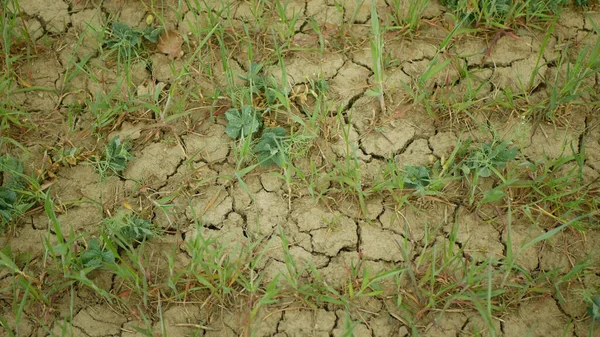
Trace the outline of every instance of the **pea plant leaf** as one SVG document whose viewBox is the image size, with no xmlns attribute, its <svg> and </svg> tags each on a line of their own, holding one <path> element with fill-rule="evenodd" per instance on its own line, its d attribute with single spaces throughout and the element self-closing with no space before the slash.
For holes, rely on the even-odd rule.
<svg viewBox="0 0 600 337">
<path fill-rule="evenodd" d="M 229 109 L 225 114 L 227 122 L 227 127 L 225 131 L 228 136 L 235 139 L 239 138 L 240 136 L 245 137 L 256 132 L 260 128 L 261 124 L 260 118 L 256 112 L 252 107 L 246 105 L 241 107 L 241 112 L 237 109 Z"/>
<path fill-rule="evenodd" d="M 255 146 L 254 150 L 257 154 L 260 165 L 264 167 L 274 164 L 280 167 L 284 166 L 287 156 L 284 145 L 287 140 L 285 129 L 278 127 L 276 128 L 270 128 L 265 130 L 262 135 L 260 142 Z"/>
<path fill-rule="evenodd" d="M 159 38 L 163 32 L 163 28 L 161 27 L 156 28 L 152 27 L 148 27 L 142 31 L 142 34 L 144 38 L 148 41 L 152 43 L 157 43 Z"/>
<path fill-rule="evenodd" d="M 101 247 L 99 242 L 97 238 L 93 238 L 88 242 L 88 246 L 86 250 L 80 254 L 80 258 L 82 263 L 84 267 L 98 267 L 104 263 L 115 263 L 115 258 L 112 252 Z"/>
<path fill-rule="evenodd" d="M 587 308 L 587 312 L 590 317 L 598 323 L 600 324 L 600 295 L 594 295 L 589 301 L 589 305 Z"/>
<path fill-rule="evenodd" d="M 5 221 L 9 221 L 12 219 L 12 215 L 14 211 L 14 205 L 16 201 L 17 197 L 15 192 L 5 187 L 0 186 L 0 220 L 4 219 Z"/>
<path fill-rule="evenodd" d="M 480 177 L 490 177 L 494 171 L 506 167 L 507 163 L 515 159 L 519 149 L 509 147 L 509 143 L 505 141 L 500 143 L 496 142 L 489 142 L 482 145 L 481 148 L 471 153 L 465 161 L 461 168 L 464 174 L 468 175 L 471 173 L 478 175 Z"/>
<path fill-rule="evenodd" d="M 404 177 L 404 186 L 410 188 L 414 188 L 421 189 L 430 184 L 430 177 L 429 168 L 422 166 L 416 166 L 406 165 L 405 170 L 406 168 L 406 174 Z"/>
</svg>

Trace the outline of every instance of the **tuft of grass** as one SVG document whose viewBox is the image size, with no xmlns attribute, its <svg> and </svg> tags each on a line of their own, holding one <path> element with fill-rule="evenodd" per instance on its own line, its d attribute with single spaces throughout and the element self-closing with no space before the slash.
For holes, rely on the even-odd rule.
<svg viewBox="0 0 600 337">
<path fill-rule="evenodd" d="M 430 0 L 418 0 L 412 1 L 392 0 L 391 4 L 389 4 L 391 13 L 389 15 L 393 25 L 387 28 L 390 30 L 396 30 L 406 34 L 415 34 L 422 22 L 422 15 L 429 5 Z"/>
<path fill-rule="evenodd" d="M 541 22 L 546 22 L 552 20 L 554 16 L 559 13 L 564 3 L 564 0 L 520 0 L 516 1 L 502 0 L 482 0 L 478 1 L 458 0 L 443 0 L 441 3 L 451 9 L 459 19 L 465 19 L 474 26 L 493 29 L 511 29 L 518 25 L 542 28 L 535 25 Z"/>
<path fill-rule="evenodd" d="M 376 2 L 373 0 L 371 2 L 371 38 L 370 43 L 373 66 L 372 70 L 374 75 L 374 79 L 375 83 L 373 87 L 367 90 L 366 94 L 370 96 L 377 97 L 380 105 L 381 113 L 386 113 L 386 108 L 384 94 L 384 57 L 385 55 L 383 33 L 380 26 L 379 18 L 377 12 Z"/>
<path fill-rule="evenodd" d="M 570 105 L 585 105 L 591 96 L 597 95 L 597 88 L 595 87 L 594 80 L 596 74 L 600 73 L 600 63 L 597 61 L 600 57 L 600 42 L 597 38 L 593 44 L 586 44 L 579 51 L 574 60 L 571 60 L 567 49 L 563 49 L 559 58 L 554 78 L 548 80 L 548 86 L 550 90 L 549 98 L 533 109 L 539 111 L 544 119 L 553 121 L 560 110 L 566 109 Z M 596 35 L 600 31 L 596 26 L 595 28 Z"/>
</svg>

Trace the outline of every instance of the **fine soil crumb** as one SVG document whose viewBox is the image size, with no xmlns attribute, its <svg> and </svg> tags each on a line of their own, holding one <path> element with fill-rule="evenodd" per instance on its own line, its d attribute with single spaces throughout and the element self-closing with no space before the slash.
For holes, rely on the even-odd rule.
<svg viewBox="0 0 600 337">
<path fill-rule="evenodd" d="M 465 253 L 478 261 L 483 261 L 488 259 L 497 260 L 503 256 L 504 252 L 504 247 L 499 240 L 500 236 L 497 230 L 490 225 L 479 221 L 475 215 L 463 210 L 459 210 L 458 216 L 455 222 L 455 226 L 458 226 L 457 241 L 463 244 L 465 248 Z"/>
<path fill-rule="evenodd" d="M 68 11 L 68 5 L 61 0 L 46 1 L 44 0 L 19 0 L 19 6 L 24 12 L 33 17 L 38 17 L 42 20 L 46 30 L 53 33 L 62 33 L 70 22 L 70 18 Z"/>
<path fill-rule="evenodd" d="M 233 209 L 233 201 L 224 187 L 216 186 L 211 186 L 204 189 L 196 195 L 192 196 L 190 202 L 192 207 L 186 208 L 186 216 L 193 221 L 198 221 L 199 223 L 207 225 L 220 226 L 225 218 Z"/>
<path fill-rule="evenodd" d="M 386 230 L 361 222 L 360 225 L 360 235 L 361 239 L 360 246 L 362 251 L 366 259 L 380 260 L 394 262 L 405 261 L 405 256 L 408 257 L 412 256 L 412 250 L 409 243 L 405 245 L 406 241 L 402 236 Z M 407 250 L 403 252 L 400 250 Z"/>
<path fill-rule="evenodd" d="M 120 326 L 125 323 L 126 319 L 120 314 L 107 309 L 106 307 L 99 305 L 85 308 L 73 318 L 73 326 L 78 328 L 89 336 L 96 337 L 101 337 L 109 335 L 116 335 L 120 334 Z"/>
<path fill-rule="evenodd" d="M 454 149 L 458 139 L 453 132 L 440 132 L 433 136 L 429 139 L 429 143 L 431 146 L 434 155 L 439 158 L 445 158 L 447 159 Z"/>
<path fill-rule="evenodd" d="M 516 263 L 527 270 L 532 271 L 538 267 L 539 261 L 539 252 L 540 250 L 539 245 L 534 245 L 523 250 L 521 247 L 545 232 L 534 224 L 529 226 L 513 224 L 510 240 L 513 254 L 516 258 Z M 504 244 L 508 244 L 508 229 L 502 232 L 502 239 Z"/>
<path fill-rule="evenodd" d="M 327 311 L 323 309 L 318 309 L 314 311 L 301 309 L 296 311 L 292 310 L 284 312 L 283 318 L 279 324 L 278 332 L 283 333 L 289 337 L 301 337 L 306 336 L 325 337 L 329 337 L 329 333 L 333 330 L 336 322 L 336 317 L 335 313 Z"/>
<path fill-rule="evenodd" d="M 135 158 L 128 166 L 124 173 L 124 177 L 129 180 L 146 183 L 155 182 L 164 182 L 168 176 L 174 173 L 181 162 L 184 158 L 184 154 L 181 148 L 176 145 L 168 145 L 164 143 L 153 143 L 143 149 L 139 155 L 134 154 Z"/>
<path fill-rule="evenodd" d="M 365 136 L 361 143 L 363 148 L 367 154 L 388 158 L 399 152 L 402 148 L 403 150 L 416 133 L 416 129 L 412 124 L 404 120 L 399 121 L 396 121 L 395 125 L 385 126 L 378 131 L 373 130 Z"/>
<path fill-rule="evenodd" d="M 91 204 L 83 204 L 69 209 L 63 214 L 58 215 L 58 221 L 60 224 L 62 233 L 69 233 L 72 229 L 77 233 L 85 232 L 96 233 L 100 230 L 100 224 L 103 218 L 102 211 L 98 205 Z"/>
<path fill-rule="evenodd" d="M 248 210 L 247 217 L 247 229 L 250 233 L 266 236 L 271 235 L 276 227 L 287 222 L 288 210 L 288 203 L 277 194 L 264 191 L 260 191 L 255 196 L 255 204 Z"/>
<path fill-rule="evenodd" d="M 184 136 L 182 138 L 185 144 L 187 152 L 187 156 L 194 161 L 201 160 L 210 163 L 221 162 L 226 159 L 230 148 L 230 138 L 226 135 L 224 126 L 217 124 L 206 122 L 195 132 Z"/>
<path fill-rule="evenodd" d="M 405 151 L 401 154 L 395 156 L 395 162 L 398 167 L 403 167 L 407 165 L 416 166 L 429 166 L 434 160 L 431 149 L 429 147 L 428 141 L 424 139 L 417 139 L 409 145 Z"/>
<path fill-rule="evenodd" d="M 573 325 L 569 324 L 568 320 L 561 312 L 554 299 L 546 297 L 524 303 L 521 304 L 519 311 L 516 315 L 512 315 L 504 319 L 504 335 L 507 337 L 518 337 L 522 336 L 543 337 L 556 335 L 565 336 L 573 336 Z"/>
<path fill-rule="evenodd" d="M 283 181 L 282 177 L 275 172 L 268 172 L 270 173 L 265 173 L 261 174 L 260 178 L 263 188 L 268 192 L 275 192 L 279 190 L 283 185 L 284 181 Z"/>
<path fill-rule="evenodd" d="M 467 319 L 464 314 L 460 313 L 450 313 L 446 312 L 443 316 L 434 317 L 433 319 L 434 321 L 424 332 L 421 336 L 428 337 L 455 337 L 458 330 L 459 332 L 464 325 Z"/>
<path fill-rule="evenodd" d="M 311 233 L 313 240 L 313 247 L 315 252 L 325 254 L 328 256 L 335 256 L 344 248 L 351 248 L 356 246 L 358 240 L 356 223 L 352 219 L 342 216 L 338 218 L 326 228 L 322 228 L 314 230 Z"/>
</svg>

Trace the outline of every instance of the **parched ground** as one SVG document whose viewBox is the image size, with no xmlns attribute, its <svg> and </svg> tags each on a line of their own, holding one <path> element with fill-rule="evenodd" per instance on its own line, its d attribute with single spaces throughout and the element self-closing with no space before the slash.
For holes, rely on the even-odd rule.
<svg viewBox="0 0 600 337">
<path fill-rule="evenodd" d="M 600 11 L 566 7 L 554 23 L 516 20 L 511 29 L 488 28 L 454 32 L 460 21 L 435 0 L 426 7 L 415 32 L 388 29 L 384 35 L 384 106 L 367 91 L 375 85 L 370 2 L 299 1 L 269 2 L 254 1 L 18 0 L 18 8 L 3 6 L 21 14 L 15 24 L 15 42 L 4 55 L 23 55 L 12 65 L 12 86 L 1 93 L 27 116 L 1 131 L 16 142 L 2 142 L 3 152 L 18 156 L 52 199 L 57 222 L 50 220 L 41 200 L 12 224 L 0 238 L 3 255 L 16 263 L 0 265 L 0 336 L 406 336 L 600 336 L 600 329 L 586 311 L 600 286 L 600 237 L 597 208 L 600 167 L 599 67 L 597 58 Z M 244 156 L 243 142 L 229 138 L 223 112 L 244 102 L 262 110 L 265 125 L 285 127 L 292 142 L 288 166 L 246 169 L 257 163 L 252 155 Z M 119 248 L 116 263 L 86 273 L 65 262 L 66 251 L 58 249 L 60 232 L 72 246 L 66 247 L 76 259 L 92 238 L 102 236 L 105 220 L 123 212 L 150 220 L 158 235 L 128 251 Z M 460 161 L 492 141 L 518 149 L 516 158 L 487 178 L 465 174 Z M 160 42 L 143 41 L 125 61 L 109 44 L 112 21 L 136 28 L 163 27 L 173 38 Z M 115 135 L 131 142 L 133 158 L 121 175 L 100 176 L 91 161 Z M 269 110 L 267 94 L 254 92 L 249 102 L 246 77 L 254 63 L 263 65 L 260 75 L 288 85 L 287 106 Z M 423 190 L 406 188 L 398 176 L 407 165 L 428 167 L 432 183 Z M 383 27 L 392 27 L 393 2 L 375 2 Z M 320 81 L 329 87 L 321 94 L 315 84 Z M 65 149 L 77 149 L 76 155 L 67 157 Z"/>
</svg>

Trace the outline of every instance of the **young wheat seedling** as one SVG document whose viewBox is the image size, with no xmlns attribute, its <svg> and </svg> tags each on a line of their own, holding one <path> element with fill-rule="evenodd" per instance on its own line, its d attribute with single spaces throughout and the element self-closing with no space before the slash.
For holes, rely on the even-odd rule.
<svg viewBox="0 0 600 337">
<path fill-rule="evenodd" d="M 373 61 L 373 71 L 376 84 L 373 88 L 366 91 L 367 95 L 379 98 L 380 107 L 383 114 L 386 110 L 385 107 L 383 84 L 384 79 L 383 78 L 383 50 L 384 44 L 381 32 L 379 20 L 375 3 L 375 1 L 372 1 L 371 8 L 371 17 L 372 39 L 370 44 Z"/>
</svg>

